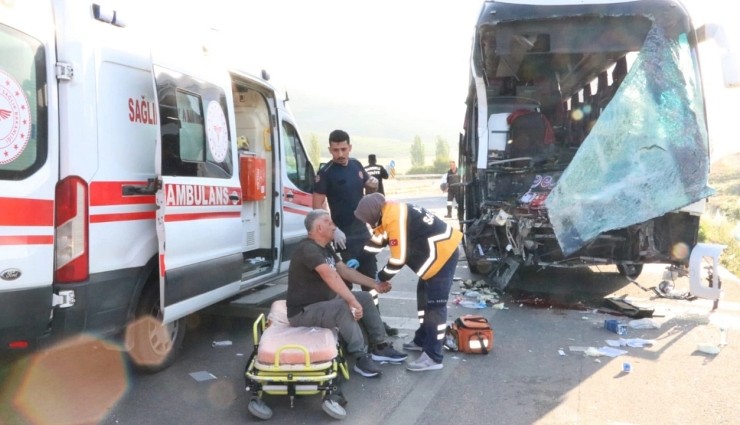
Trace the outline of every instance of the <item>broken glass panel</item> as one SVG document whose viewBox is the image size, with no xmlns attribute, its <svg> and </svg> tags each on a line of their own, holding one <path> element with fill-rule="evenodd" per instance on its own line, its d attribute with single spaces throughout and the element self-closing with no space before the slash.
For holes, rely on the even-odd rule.
<svg viewBox="0 0 740 425">
<path fill-rule="evenodd" d="M 655 26 L 650 31 L 636 60 L 615 96 L 605 109 L 546 201 L 550 219 L 561 248 L 566 256 L 573 253 L 603 232 L 645 222 L 710 196 L 714 192 L 707 184 L 709 162 L 705 115 L 695 59 L 684 34 L 677 40 L 668 39 L 661 28 Z"/>
</svg>

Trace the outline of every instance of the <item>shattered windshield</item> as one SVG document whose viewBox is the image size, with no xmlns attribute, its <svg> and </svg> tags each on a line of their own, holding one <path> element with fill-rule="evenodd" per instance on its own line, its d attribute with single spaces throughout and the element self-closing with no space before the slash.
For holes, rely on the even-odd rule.
<svg viewBox="0 0 740 425">
<path fill-rule="evenodd" d="M 601 233 L 643 222 L 691 204 L 713 194 L 707 183 L 709 160 L 704 108 L 696 59 L 685 34 L 670 40 L 659 27 L 652 27 L 635 62 L 612 100 L 606 107 L 546 201 L 550 219 L 562 250 L 567 255 L 576 251 Z"/>
</svg>

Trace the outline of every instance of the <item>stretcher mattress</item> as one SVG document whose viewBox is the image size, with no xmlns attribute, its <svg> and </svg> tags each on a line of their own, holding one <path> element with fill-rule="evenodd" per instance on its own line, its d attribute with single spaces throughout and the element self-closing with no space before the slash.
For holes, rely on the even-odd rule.
<svg viewBox="0 0 740 425">
<path fill-rule="evenodd" d="M 337 357 L 337 339 L 333 330 L 316 327 L 290 327 L 287 317 L 287 308 L 285 300 L 277 300 L 272 304 L 268 319 L 269 326 L 265 330 L 259 342 L 257 358 L 258 363 L 270 365 L 275 363 L 275 354 L 286 345 L 295 345 L 305 347 L 310 357 L 310 363 L 315 365 L 319 363 L 328 362 Z M 298 365 L 306 363 L 305 352 L 297 348 L 289 348 L 281 351 L 279 357 L 279 365 Z"/>
</svg>

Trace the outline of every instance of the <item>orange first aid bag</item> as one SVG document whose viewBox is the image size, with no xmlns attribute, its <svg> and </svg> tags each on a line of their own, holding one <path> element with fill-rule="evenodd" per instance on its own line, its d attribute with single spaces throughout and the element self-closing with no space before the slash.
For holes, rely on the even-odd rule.
<svg viewBox="0 0 740 425">
<path fill-rule="evenodd" d="M 494 336 L 493 331 L 487 319 L 480 315 L 469 314 L 458 317 L 448 328 L 448 332 L 455 341 L 459 352 L 478 354 L 488 354 L 493 347 Z"/>
</svg>

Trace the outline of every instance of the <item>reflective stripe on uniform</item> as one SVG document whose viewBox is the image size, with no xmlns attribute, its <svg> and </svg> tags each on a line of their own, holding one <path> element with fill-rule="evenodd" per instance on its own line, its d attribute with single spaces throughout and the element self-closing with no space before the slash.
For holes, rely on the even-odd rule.
<svg viewBox="0 0 740 425">
<path fill-rule="evenodd" d="M 378 292 L 374 289 L 368 291 L 369 293 L 372 297 L 374 305 L 378 306 L 379 304 L 379 296 Z"/>
<path fill-rule="evenodd" d="M 447 326 L 446 323 L 444 323 L 437 326 L 437 339 L 439 340 L 443 340 L 445 336 Z"/>
</svg>

